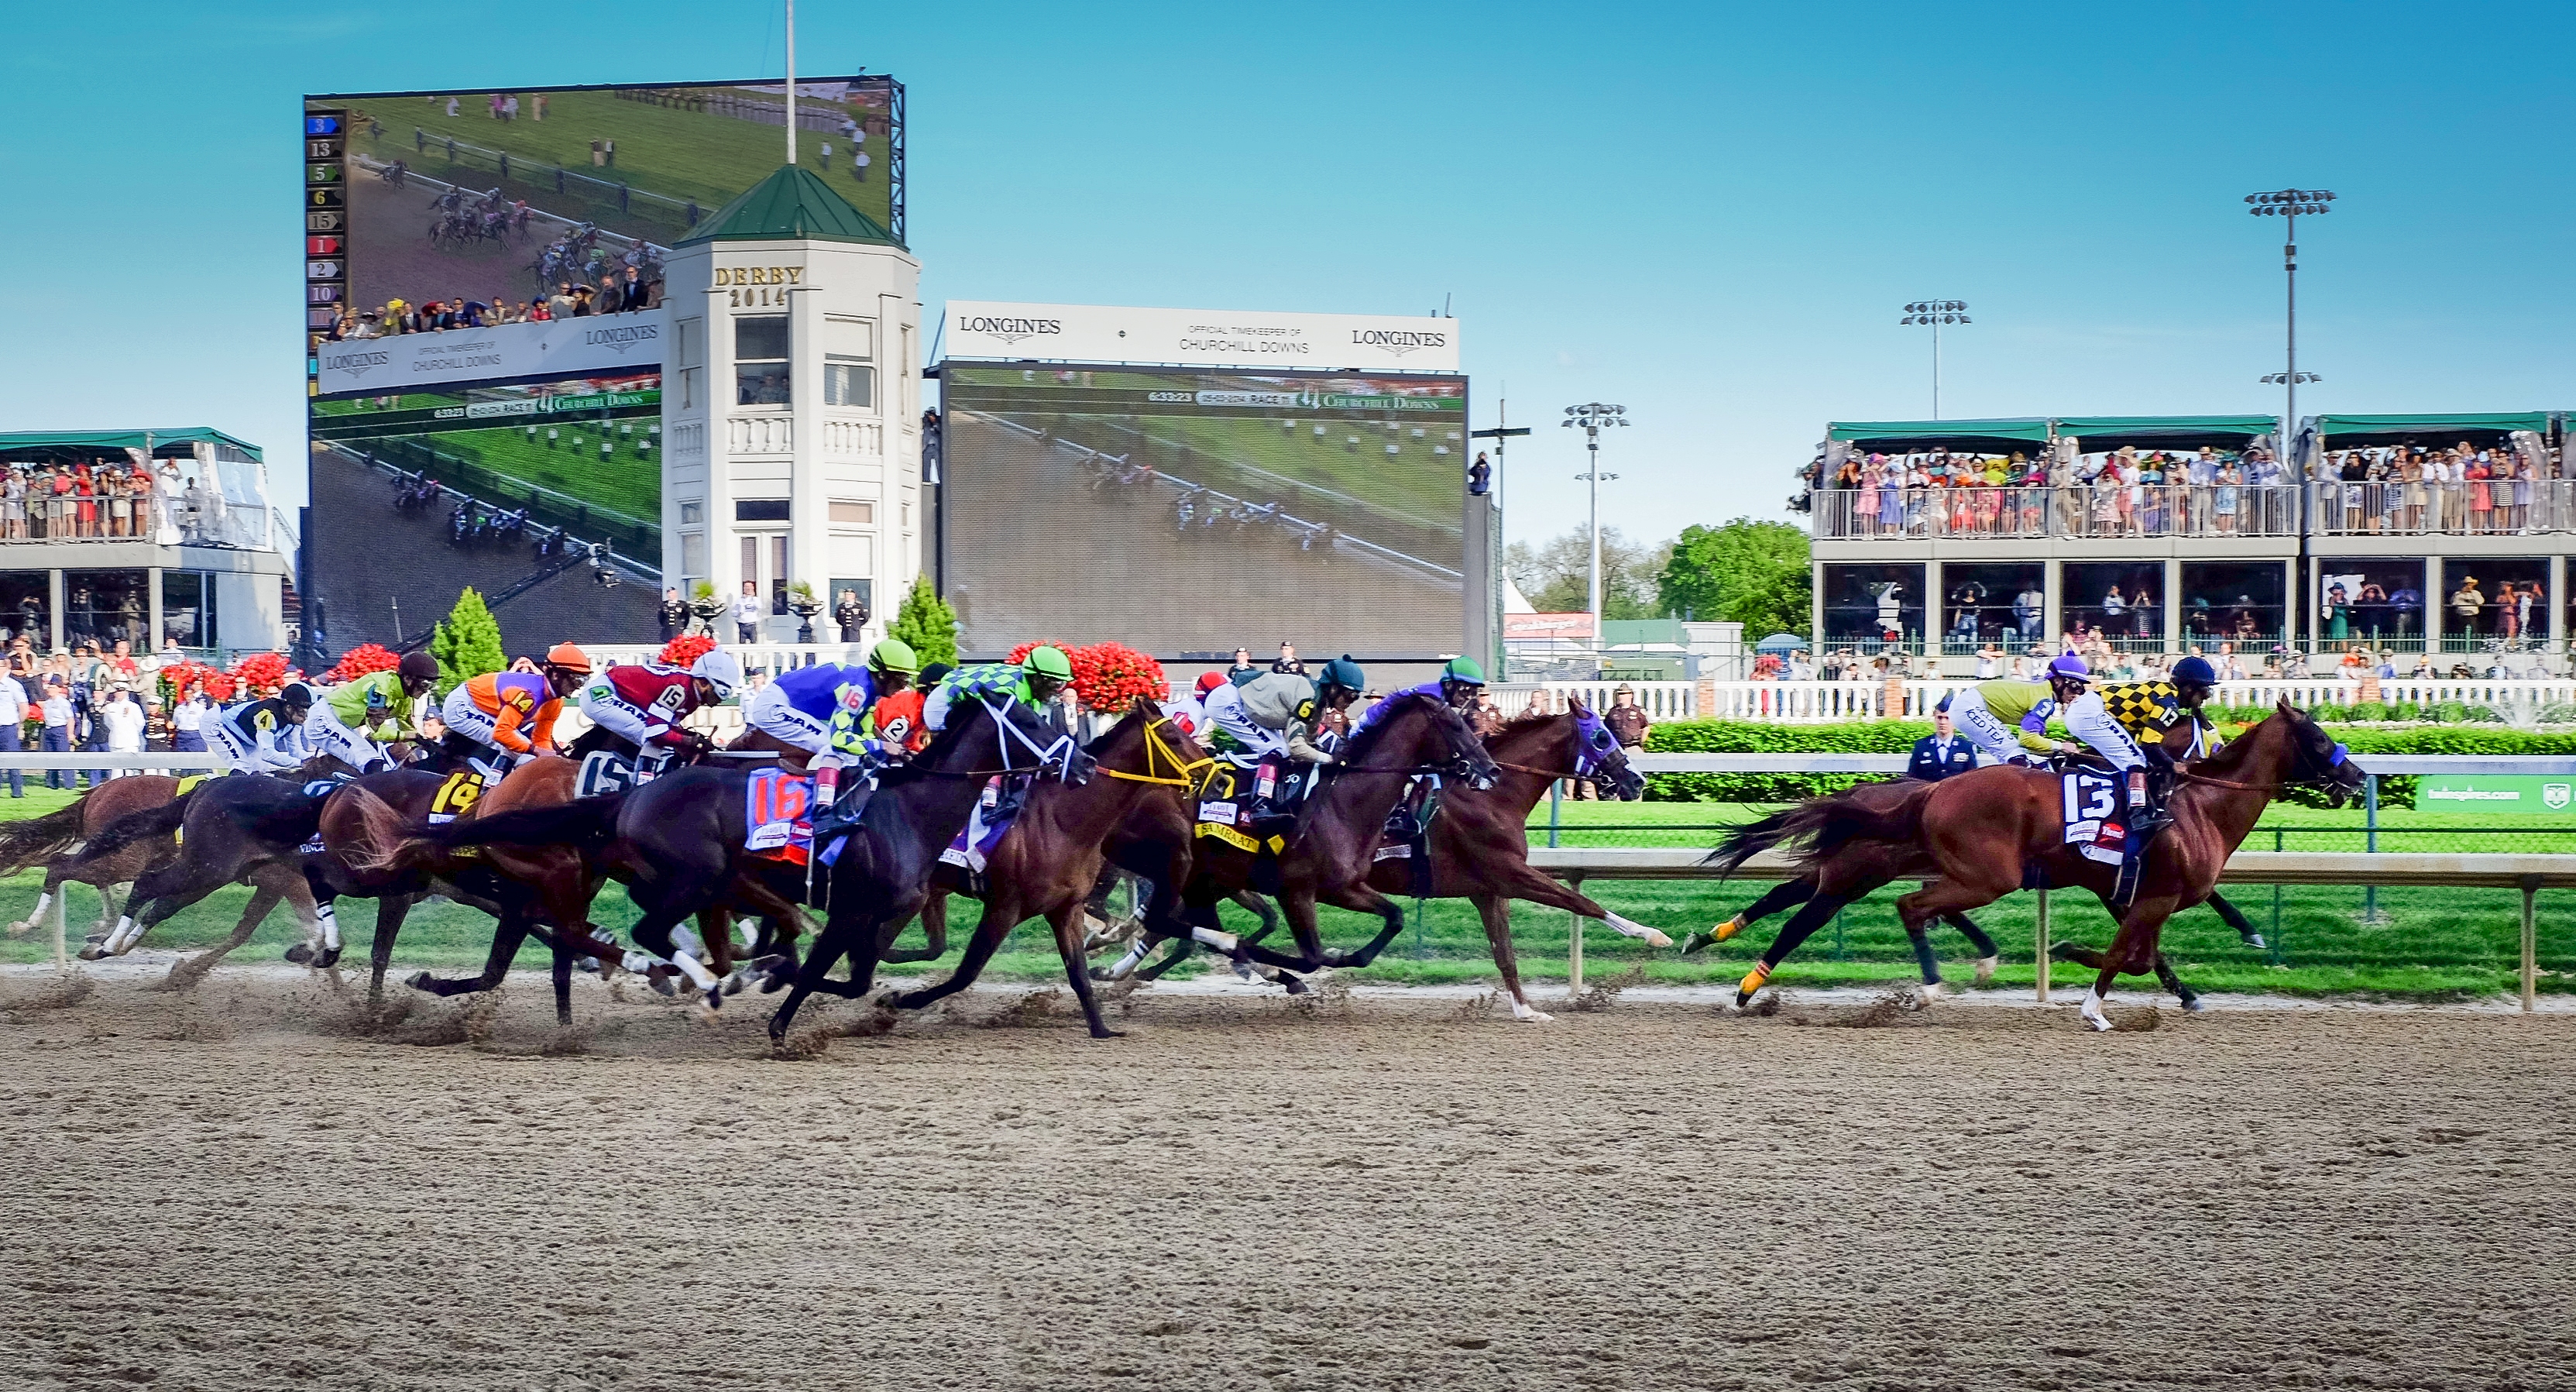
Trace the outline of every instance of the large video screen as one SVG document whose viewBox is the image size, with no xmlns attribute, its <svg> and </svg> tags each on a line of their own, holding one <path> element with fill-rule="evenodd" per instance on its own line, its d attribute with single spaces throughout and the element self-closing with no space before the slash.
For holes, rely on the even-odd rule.
<svg viewBox="0 0 2576 1392">
<path fill-rule="evenodd" d="M 695 226 L 786 163 L 784 84 L 765 83 L 418 92 L 306 97 L 304 120 L 306 324 L 319 337 L 397 332 L 428 306 L 472 317 L 472 327 L 522 317 L 553 296 L 587 312 L 658 304 L 663 255 Z M 888 76 L 798 80 L 798 161 L 902 240 L 904 233 L 903 88 Z"/>
<path fill-rule="evenodd" d="M 942 582 L 969 652 L 994 654 L 1030 638 L 1118 639 L 1165 657 L 1270 649 L 1289 639 L 1305 654 L 1413 657 L 1462 651 L 1467 381 L 1459 376 L 1012 366 L 950 362 L 943 365 Z"/>
</svg>

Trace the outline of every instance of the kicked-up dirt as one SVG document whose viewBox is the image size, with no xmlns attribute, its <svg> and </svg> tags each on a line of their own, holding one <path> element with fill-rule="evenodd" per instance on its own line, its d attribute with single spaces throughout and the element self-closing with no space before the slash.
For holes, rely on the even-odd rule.
<svg viewBox="0 0 2576 1392">
<path fill-rule="evenodd" d="M 880 1034 L 865 1007 L 817 1002 L 792 1058 L 769 1057 L 762 996 L 734 1002 L 721 1026 L 582 983 L 574 1028 L 557 1031 L 543 981 L 515 981 L 497 1003 L 404 997 L 381 1019 L 316 980 L 226 969 L 186 996 L 112 978 L 83 993 L 25 975 L 0 980 L 0 1386 L 31 1389 L 1386 1388 L 2550 1388 L 2576 1384 L 2576 1018 L 2428 1012 L 2161 1013 L 2149 1028 L 2092 1036 L 2061 1010 L 1783 1011 L 1757 1019 L 1632 1000 L 1532 1027 L 1446 1000 L 1134 995 L 1119 1040 L 1089 1041 L 1064 997 L 992 991 Z"/>
</svg>

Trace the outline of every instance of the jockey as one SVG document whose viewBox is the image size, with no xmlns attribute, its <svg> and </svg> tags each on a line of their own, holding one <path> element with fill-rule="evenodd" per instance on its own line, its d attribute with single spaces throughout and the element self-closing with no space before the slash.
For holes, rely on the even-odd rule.
<svg viewBox="0 0 2576 1392">
<path fill-rule="evenodd" d="M 311 750 L 302 727 L 316 702 L 311 688 L 301 681 L 287 683 L 277 696 L 245 702 L 225 709 L 220 718 L 202 727 L 212 751 L 225 758 L 234 772 L 291 775 L 305 760 Z"/>
<path fill-rule="evenodd" d="M 515 765 L 553 751 L 553 731 L 564 701 L 592 672 L 592 665 L 583 649 L 566 641 L 548 650 L 541 673 L 503 672 L 481 674 L 454 688 L 442 704 L 441 716 L 448 729 L 445 745 L 449 752 L 483 770 L 487 784 L 495 785 Z"/>
<path fill-rule="evenodd" d="M 335 756 L 361 774 L 377 771 L 377 766 L 392 767 L 393 760 L 384 745 L 420 735 L 411 718 L 413 703 L 429 693 L 440 676 L 438 661 L 426 651 L 404 654 L 396 668 L 368 674 L 332 689 L 313 708 L 304 733 L 316 752 Z"/>
<path fill-rule="evenodd" d="M 950 707 L 960 696 L 980 701 L 1001 697 L 1040 712 L 1073 679 L 1070 658 L 1059 648 L 1042 645 L 1032 649 L 1019 664 L 996 663 L 953 669 L 924 700 L 922 718 L 924 728 L 933 733 L 943 730 Z M 811 824 L 815 843 L 820 846 L 826 837 L 852 828 L 859 822 L 875 785 L 871 778 L 818 811 Z M 892 746 L 862 731 L 855 714 L 843 725 L 845 710 L 834 717 L 833 742 L 835 752 L 875 758 L 892 751 Z M 1008 816 L 1012 806 L 998 807 L 994 817 Z M 910 660 L 915 655 L 904 645 L 899 657 Z M 1007 785 L 1003 794 L 1006 804 L 1016 795 Z"/>
<path fill-rule="evenodd" d="M 710 649 L 685 670 L 654 663 L 613 666 L 593 676 L 579 696 L 580 710 L 589 720 L 623 743 L 640 765 L 649 761 L 657 766 L 676 752 L 705 742 L 703 737 L 682 727 L 680 721 L 696 710 L 722 702 L 744 683 L 740 662 L 722 649 Z"/>
<path fill-rule="evenodd" d="M 2066 714 L 2071 732 L 2081 711 L 2089 724 L 2095 712 L 2133 742 L 2140 754 L 2139 769 L 2152 770 L 2156 777 L 2137 776 L 2131 779 L 2130 806 L 2147 809 L 2143 822 L 2160 823 L 2163 784 L 2169 780 L 2174 761 L 2164 748 L 2164 735 L 2176 726 L 2189 723 L 2193 731 L 2193 746 L 2187 757 L 2204 757 L 2214 751 L 2214 727 L 2200 712 L 2215 686 L 2215 671 L 2205 659 L 2192 655 L 2175 663 L 2169 680 L 2112 684 L 2071 704 Z"/>
<path fill-rule="evenodd" d="M 747 725 L 813 757 L 838 746 L 854 753 L 866 753 L 862 739 L 875 700 L 909 684 L 919 665 L 910 648 L 899 640 L 886 639 L 872 651 L 853 644 L 842 663 L 820 663 L 785 673 L 744 699 L 743 714 Z M 845 726 L 850 733 L 845 744 L 841 734 Z M 844 711 L 855 712 L 845 722 Z"/>
<path fill-rule="evenodd" d="M 850 678 L 836 689 L 825 738 L 831 751 L 868 770 L 904 752 L 902 734 L 882 740 L 877 722 L 879 702 L 908 688 L 920 673 L 919 659 L 913 649 L 900 639 L 886 638 L 869 651 L 864 669 L 854 665 L 844 669 Z"/>
<path fill-rule="evenodd" d="M 1487 684 L 1481 666 L 1471 658 L 1461 656 L 1451 660 L 1437 679 L 1393 692 L 1372 705 L 1353 726 L 1354 732 L 1366 728 L 1384 715 L 1397 700 L 1414 695 L 1435 695 L 1454 710 L 1466 711 Z"/>
<path fill-rule="evenodd" d="M 1283 760 L 1327 767 L 1338 760 L 1313 742 L 1314 727 L 1322 711 L 1347 709 L 1366 682 L 1358 663 L 1346 655 L 1327 663 L 1313 681 L 1296 673 L 1273 672 L 1260 675 L 1238 686 L 1222 682 L 1204 698 L 1205 725 L 1212 750 L 1239 767 L 1256 769 L 1252 814 L 1255 819 L 1286 813 L 1294 807 L 1309 780 L 1290 776 L 1284 797 L 1280 788 Z"/>
<path fill-rule="evenodd" d="M 2044 675 L 2044 683 L 2009 679 L 1989 681 L 1954 692 L 1950 698 L 1950 713 L 1957 730 L 1975 744 L 1988 763 L 2030 763 L 2033 756 L 2054 753 L 2057 746 L 2044 735 L 2048 719 L 2082 692 L 2091 679 L 2088 666 L 2077 656 L 2066 654 L 2052 660 Z"/>
<path fill-rule="evenodd" d="M 1162 704 L 1162 713 L 1179 723 L 1185 731 L 1194 735 L 1206 725 L 1205 701 L 1212 691 L 1229 684 L 1225 673 L 1212 671 L 1200 675 L 1190 695 Z"/>
</svg>

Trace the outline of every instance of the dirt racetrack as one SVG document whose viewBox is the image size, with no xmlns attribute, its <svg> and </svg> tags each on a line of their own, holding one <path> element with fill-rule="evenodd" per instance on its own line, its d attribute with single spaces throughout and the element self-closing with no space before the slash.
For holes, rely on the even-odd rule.
<svg viewBox="0 0 2576 1392">
<path fill-rule="evenodd" d="M 556 1034 L 542 981 L 515 981 L 497 1009 L 426 1000 L 373 1036 L 322 985 L 230 968 L 184 998 L 114 978 L 76 1001 L 43 976 L 0 979 L 0 1105 L 9 1160 L 0 1385 L 15 1388 L 1678 1388 L 2561 1387 L 2576 1385 L 2576 1018 L 2426 1012 L 2161 1013 L 2150 1031 L 2087 1036 L 2060 1010 L 1786 1011 L 1765 1020 L 1635 1002 L 1533 1028 L 1444 1001 L 1137 996 L 1124 1040 L 1088 1042 L 1064 1012 L 998 992 L 792 1062 L 765 1058 L 759 997 L 719 1028 L 583 984 L 572 1031 Z"/>
</svg>

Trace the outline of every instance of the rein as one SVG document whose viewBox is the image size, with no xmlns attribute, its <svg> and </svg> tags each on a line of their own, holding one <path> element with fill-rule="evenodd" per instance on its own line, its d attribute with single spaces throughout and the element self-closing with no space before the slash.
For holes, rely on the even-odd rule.
<svg viewBox="0 0 2576 1392">
<path fill-rule="evenodd" d="M 1134 773 L 1101 765 L 1098 772 L 1114 779 L 1164 786 L 1173 786 L 1195 791 L 1205 784 L 1207 777 L 1193 777 L 1201 770 L 1212 770 L 1216 761 L 1211 756 L 1188 762 L 1165 743 L 1159 731 L 1170 724 L 1169 717 L 1158 717 L 1147 725 L 1144 731 L 1147 753 L 1145 773 Z M 1155 770 L 1167 763 L 1179 776 L 1175 777 L 1160 776 Z"/>
<path fill-rule="evenodd" d="M 2286 787 L 2320 784 L 2328 780 L 2328 773 L 2301 773 L 2269 783 L 2259 784 L 2223 779 L 2183 769 L 2176 769 L 2177 779 L 2238 791 L 2272 793 Z M 2329 767 L 2339 766 L 2346 762 L 2348 750 L 2338 742 L 2333 749 Z"/>
</svg>

